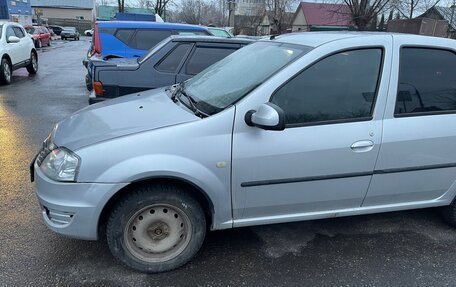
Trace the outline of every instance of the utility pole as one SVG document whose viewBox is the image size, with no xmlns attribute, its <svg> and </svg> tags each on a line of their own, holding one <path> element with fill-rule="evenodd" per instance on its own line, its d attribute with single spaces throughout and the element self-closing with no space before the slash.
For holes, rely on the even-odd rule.
<svg viewBox="0 0 456 287">
<path fill-rule="evenodd" d="M 228 26 L 230 27 L 234 27 L 235 25 L 234 20 L 235 4 L 235 0 L 228 0 L 228 7 L 229 11 Z"/>
</svg>

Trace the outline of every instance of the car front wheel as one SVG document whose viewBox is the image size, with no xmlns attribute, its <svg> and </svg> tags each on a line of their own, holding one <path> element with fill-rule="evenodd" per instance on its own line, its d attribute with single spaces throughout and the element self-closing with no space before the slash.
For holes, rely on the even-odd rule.
<svg viewBox="0 0 456 287">
<path fill-rule="evenodd" d="M 12 68 L 10 63 L 7 58 L 2 58 L 0 65 L 0 82 L 7 85 L 11 83 L 12 72 Z"/>
<path fill-rule="evenodd" d="M 37 54 L 33 51 L 32 50 L 30 58 L 30 62 L 27 66 L 26 68 L 30 75 L 31 74 L 36 74 L 38 70 L 38 61 Z"/>
<path fill-rule="evenodd" d="M 198 202 L 179 187 L 167 185 L 156 185 L 152 186 L 145 186 L 132 191 L 115 206 L 109 218 L 106 231 L 108 244 L 111 251 L 116 258 L 126 265 L 141 272 L 154 273 L 168 271 L 180 267 L 191 259 L 199 250 L 204 240 L 206 229 L 205 216 Z"/>
</svg>

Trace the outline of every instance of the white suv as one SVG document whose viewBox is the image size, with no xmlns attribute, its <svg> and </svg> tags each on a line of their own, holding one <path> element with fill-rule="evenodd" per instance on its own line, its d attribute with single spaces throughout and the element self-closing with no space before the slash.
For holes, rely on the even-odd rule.
<svg viewBox="0 0 456 287">
<path fill-rule="evenodd" d="M 20 68 L 25 67 L 30 74 L 36 74 L 38 69 L 38 60 L 37 53 L 34 47 L 33 41 L 27 34 L 23 27 L 19 24 L 11 22 L 0 22 L 0 55 L 1 59 L 0 66 L 0 84 L 10 84 L 11 80 L 12 72 Z"/>
</svg>

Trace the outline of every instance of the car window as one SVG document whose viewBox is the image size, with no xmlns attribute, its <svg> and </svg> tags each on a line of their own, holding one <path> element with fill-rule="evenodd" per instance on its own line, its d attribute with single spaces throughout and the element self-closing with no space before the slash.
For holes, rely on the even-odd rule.
<svg viewBox="0 0 456 287">
<path fill-rule="evenodd" d="M 25 36 L 25 34 L 23 30 L 19 27 L 13 27 L 13 29 L 15 33 L 15 35 L 19 38 L 24 38 Z"/>
<path fill-rule="evenodd" d="M 401 53 L 398 91 L 396 99 L 395 116 L 405 116 L 445 112 L 452 111 L 456 112 L 456 54 L 452 51 L 422 48 L 402 48 Z"/>
<path fill-rule="evenodd" d="M 180 64 L 183 58 L 184 57 L 191 46 L 190 42 L 184 44 L 180 44 L 169 53 L 156 67 L 157 70 L 163 72 L 169 72 L 173 73 L 176 72 L 176 71 Z"/>
<path fill-rule="evenodd" d="M 135 30 L 133 29 L 118 29 L 116 33 L 115 32 L 115 37 L 124 43 L 128 43 L 128 41 Z"/>
<path fill-rule="evenodd" d="M 177 33 L 175 34 L 182 35 L 209 35 L 203 31 L 199 31 L 185 30 L 179 30 L 175 32 Z"/>
<path fill-rule="evenodd" d="M 3 25 L 0 25 L 0 40 L 2 37 L 3 29 Z"/>
<path fill-rule="evenodd" d="M 133 40 L 132 41 L 133 48 L 139 49 L 142 50 L 148 50 L 164 39 L 170 36 L 171 36 L 172 32 L 168 30 L 138 30 Z"/>
<path fill-rule="evenodd" d="M 222 29 L 213 29 L 209 28 L 210 32 L 215 36 L 222 37 L 231 37 L 231 35 L 226 31 Z"/>
<path fill-rule="evenodd" d="M 6 39 L 7 39 L 12 36 L 16 36 L 15 32 L 14 31 L 12 26 L 8 26 L 6 30 Z"/>
<path fill-rule="evenodd" d="M 186 74 L 193 75 L 197 74 L 206 68 L 224 58 L 236 50 L 236 49 L 225 48 L 203 47 L 197 47 L 191 57 L 186 66 Z"/>
<path fill-rule="evenodd" d="M 338 53 L 321 60 L 300 73 L 280 88 L 272 97 L 272 102 L 282 108 L 285 113 L 286 125 L 296 125 L 317 122 L 366 118 L 372 115 L 382 62 L 382 49 L 362 49 Z"/>
</svg>

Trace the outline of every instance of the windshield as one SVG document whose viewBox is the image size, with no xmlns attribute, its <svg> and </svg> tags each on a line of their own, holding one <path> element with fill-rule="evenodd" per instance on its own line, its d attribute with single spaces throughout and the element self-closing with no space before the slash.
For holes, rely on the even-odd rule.
<svg viewBox="0 0 456 287">
<path fill-rule="evenodd" d="M 73 27 L 65 27 L 64 26 L 63 31 L 70 32 L 75 32 L 76 29 Z"/>
<path fill-rule="evenodd" d="M 149 58 L 160 50 L 163 46 L 170 41 L 170 38 L 166 38 L 157 44 L 146 53 L 139 58 L 138 59 L 138 63 L 142 63 L 144 61 Z"/>
<path fill-rule="evenodd" d="M 220 29 L 208 28 L 211 33 L 215 36 L 220 37 L 224 37 L 229 38 L 227 37 L 232 37 L 226 30 L 222 29 Z"/>
<path fill-rule="evenodd" d="M 35 34 L 36 31 L 34 27 L 26 27 L 25 29 L 28 34 Z"/>
<path fill-rule="evenodd" d="M 186 93 L 192 96 L 196 102 L 196 106 L 208 114 L 214 114 L 233 104 L 243 97 L 287 64 L 303 54 L 310 51 L 311 47 L 273 42 L 258 42 L 249 45 L 235 52 L 201 72 L 191 79 L 186 82 L 184 88 Z"/>
</svg>

